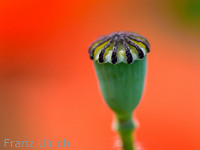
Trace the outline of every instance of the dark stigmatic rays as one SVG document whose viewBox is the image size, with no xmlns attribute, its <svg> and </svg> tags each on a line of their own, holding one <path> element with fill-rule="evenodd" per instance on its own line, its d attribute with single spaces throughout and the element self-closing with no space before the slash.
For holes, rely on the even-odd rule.
<svg viewBox="0 0 200 150">
<path fill-rule="evenodd" d="M 110 47 L 112 43 L 114 43 L 113 45 L 111 58 L 111 62 L 112 64 L 116 64 L 118 59 L 117 56 L 119 45 L 120 44 L 122 45 L 125 51 L 127 63 L 130 64 L 134 61 L 131 53 L 130 46 L 134 47 L 135 48 L 137 53 L 136 53 L 140 60 L 141 59 L 145 56 L 145 55 L 141 47 L 137 44 L 134 42 L 139 42 L 143 44 L 145 46 L 146 50 L 146 52 L 149 52 L 149 44 L 147 40 L 142 36 L 135 33 L 127 32 L 115 32 L 113 33 L 109 34 L 111 35 L 104 36 L 100 38 L 91 45 L 89 49 L 89 53 L 90 59 L 94 60 L 94 54 L 96 49 L 104 44 L 106 45 L 101 49 L 100 50 L 99 56 L 98 59 L 99 63 L 103 63 L 104 62 L 106 49 Z"/>
<path fill-rule="evenodd" d="M 119 37 L 117 36 L 115 36 L 113 49 L 111 58 L 111 62 L 114 64 L 118 63 L 117 62 L 117 51 L 118 47 Z"/>
</svg>

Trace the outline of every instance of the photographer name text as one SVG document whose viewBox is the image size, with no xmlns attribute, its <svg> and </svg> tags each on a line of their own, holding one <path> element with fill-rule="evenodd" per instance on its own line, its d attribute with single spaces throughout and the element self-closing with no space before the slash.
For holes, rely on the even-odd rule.
<svg viewBox="0 0 200 150">
<path fill-rule="evenodd" d="M 57 139 L 53 140 L 45 139 L 40 139 L 36 142 L 37 141 L 25 140 L 16 140 L 8 139 L 4 139 L 3 142 L 3 147 L 6 148 L 17 148 L 30 147 L 34 147 L 38 146 L 42 148 L 47 147 L 69 147 L 69 141 L 67 141 L 64 139 L 60 141 L 56 140 Z"/>
</svg>

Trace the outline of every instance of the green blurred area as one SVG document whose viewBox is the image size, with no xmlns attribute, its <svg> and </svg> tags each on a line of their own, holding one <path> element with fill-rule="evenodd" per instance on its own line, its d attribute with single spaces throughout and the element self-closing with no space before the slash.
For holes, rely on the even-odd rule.
<svg viewBox="0 0 200 150">
<path fill-rule="evenodd" d="M 189 24 L 196 27 L 200 28 L 200 0 L 171 0 L 171 7 L 173 11 L 173 12 L 177 18 L 175 19 L 180 19 L 181 22 L 184 22 L 184 24 Z"/>
</svg>

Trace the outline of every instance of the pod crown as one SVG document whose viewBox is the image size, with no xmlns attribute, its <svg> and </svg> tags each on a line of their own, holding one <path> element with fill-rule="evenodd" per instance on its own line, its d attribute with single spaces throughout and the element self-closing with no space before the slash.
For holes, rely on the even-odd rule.
<svg viewBox="0 0 200 150">
<path fill-rule="evenodd" d="M 89 48 L 89 55 L 91 60 L 97 61 L 100 63 L 106 63 L 108 62 L 112 64 L 115 64 L 123 62 L 129 64 L 133 63 L 136 60 L 141 59 L 150 51 L 149 46 L 149 42 L 142 36 L 134 32 L 114 32 L 110 34 L 105 36 L 101 37 L 94 42 L 93 42 Z"/>
</svg>

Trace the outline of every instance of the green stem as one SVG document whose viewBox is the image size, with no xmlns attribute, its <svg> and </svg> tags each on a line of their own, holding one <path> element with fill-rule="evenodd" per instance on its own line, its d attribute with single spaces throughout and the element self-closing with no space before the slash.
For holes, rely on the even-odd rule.
<svg viewBox="0 0 200 150">
<path fill-rule="evenodd" d="M 118 132 L 120 135 L 123 146 L 123 150 L 134 150 L 133 141 L 133 136 L 134 124 L 132 119 L 132 115 L 131 115 L 124 117 L 124 114 L 123 117 L 118 115 L 117 115 L 116 119 L 117 118 L 116 128 Z"/>
</svg>

